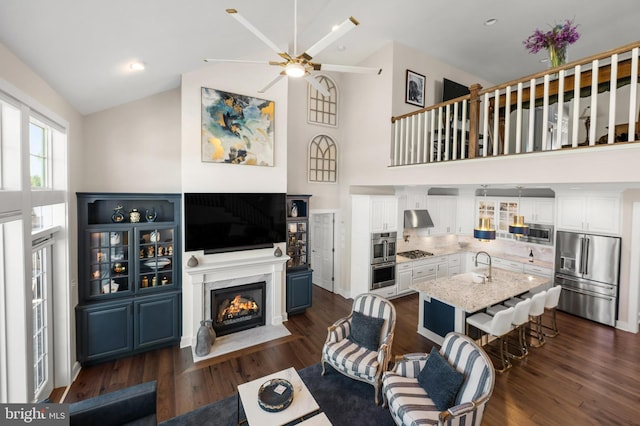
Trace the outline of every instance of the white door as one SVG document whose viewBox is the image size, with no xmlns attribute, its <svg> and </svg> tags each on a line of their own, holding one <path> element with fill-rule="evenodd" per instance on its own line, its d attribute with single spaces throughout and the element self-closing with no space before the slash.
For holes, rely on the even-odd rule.
<svg viewBox="0 0 640 426">
<path fill-rule="evenodd" d="M 334 261 L 334 213 L 312 214 L 311 217 L 311 232 L 310 236 L 311 256 L 311 268 L 313 269 L 312 280 L 313 283 L 333 293 Z"/>
</svg>

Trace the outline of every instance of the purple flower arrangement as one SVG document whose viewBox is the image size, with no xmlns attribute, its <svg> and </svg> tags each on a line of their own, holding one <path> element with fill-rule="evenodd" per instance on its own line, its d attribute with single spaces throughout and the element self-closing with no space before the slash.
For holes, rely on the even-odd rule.
<svg viewBox="0 0 640 426">
<path fill-rule="evenodd" d="M 553 49 L 559 51 L 565 49 L 567 45 L 575 43 L 580 37 L 580 35 L 577 30 L 577 24 L 574 25 L 573 20 L 566 20 L 564 24 L 556 24 L 551 30 L 544 32 L 538 29 L 523 42 L 526 49 L 533 54 L 537 53 L 544 48 L 547 49 Z"/>
</svg>

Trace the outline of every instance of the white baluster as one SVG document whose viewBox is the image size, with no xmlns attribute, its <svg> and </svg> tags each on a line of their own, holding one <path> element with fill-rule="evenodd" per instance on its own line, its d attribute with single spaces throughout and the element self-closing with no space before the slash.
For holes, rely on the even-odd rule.
<svg viewBox="0 0 640 426">
<path fill-rule="evenodd" d="M 598 95 L 598 80 L 599 62 L 597 59 L 592 62 L 592 71 L 591 94 L 591 111 L 590 124 L 589 145 L 594 146 L 596 142 L 597 113 Z"/>
<path fill-rule="evenodd" d="M 618 54 L 614 54 L 611 58 L 610 73 L 610 88 L 609 111 L 608 138 L 608 144 L 613 144 L 615 141 L 615 135 L 616 101 L 617 82 L 618 66 Z"/>
</svg>

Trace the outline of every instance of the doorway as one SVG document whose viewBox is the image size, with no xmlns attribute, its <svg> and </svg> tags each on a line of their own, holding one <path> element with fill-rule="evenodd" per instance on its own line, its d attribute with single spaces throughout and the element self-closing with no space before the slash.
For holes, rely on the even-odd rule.
<svg viewBox="0 0 640 426">
<path fill-rule="evenodd" d="M 327 213 L 315 213 L 311 212 L 310 244 L 311 252 L 311 266 L 313 270 L 312 279 L 313 284 L 334 293 L 335 276 L 334 278 L 335 261 L 334 257 L 335 253 L 335 240 L 334 236 L 335 226 L 335 213 L 331 212 Z"/>
</svg>

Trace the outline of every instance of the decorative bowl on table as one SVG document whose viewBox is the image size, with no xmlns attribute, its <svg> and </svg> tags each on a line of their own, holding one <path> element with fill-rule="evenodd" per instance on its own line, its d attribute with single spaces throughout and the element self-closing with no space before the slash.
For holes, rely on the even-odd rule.
<svg viewBox="0 0 640 426">
<path fill-rule="evenodd" d="M 264 410 L 270 412 L 278 412 L 287 408 L 291 403 L 293 399 L 293 387 L 291 383 L 284 379 L 275 378 L 267 381 L 260 386 L 258 393 L 258 405 Z"/>
<path fill-rule="evenodd" d="M 167 266 L 171 263 L 171 260 L 167 258 L 158 258 L 156 259 L 151 259 L 145 262 L 144 261 L 144 265 L 154 270 L 161 269 Z"/>
</svg>

